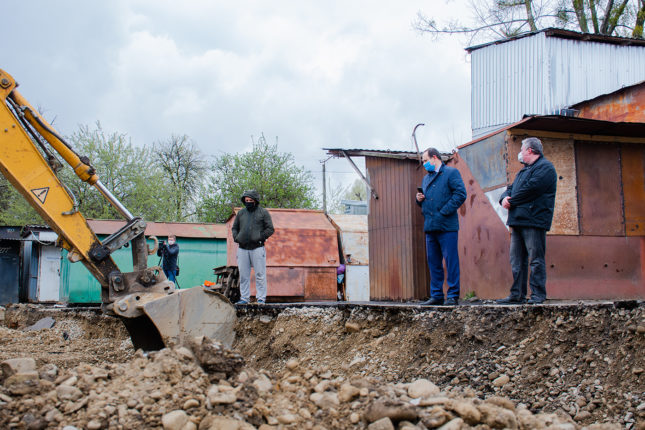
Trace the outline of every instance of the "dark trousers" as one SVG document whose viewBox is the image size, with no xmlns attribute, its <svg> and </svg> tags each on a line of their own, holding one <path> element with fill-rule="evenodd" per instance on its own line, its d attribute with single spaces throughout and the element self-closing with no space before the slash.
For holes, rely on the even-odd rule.
<svg viewBox="0 0 645 430">
<path fill-rule="evenodd" d="M 445 258 L 447 273 L 447 283 L 448 285 L 447 298 L 459 298 L 460 292 L 460 276 L 458 246 L 458 231 L 452 232 L 436 232 L 426 233 L 426 250 L 428 266 L 430 271 L 431 278 L 430 289 L 430 297 L 434 299 L 443 299 L 443 285 L 445 276 L 443 266 L 443 261 Z"/>
<path fill-rule="evenodd" d="M 512 227 L 510 251 L 510 260 L 513 277 L 513 282 L 510 295 L 515 298 L 525 299 L 527 292 L 527 280 L 530 267 L 530 279 L 531 297 L 535 299 L 546 299 L 546 266 L 545 259 L 546 237 L 546 230 L 537 228 L 527 227 Z"/>
<path fill-rule="evenodd" d="M 163 269 L 165 276 L 166 274 L 167 279 L 175 283 L 176 283 L 176 270 L 169 270 Z"/>
</svg>

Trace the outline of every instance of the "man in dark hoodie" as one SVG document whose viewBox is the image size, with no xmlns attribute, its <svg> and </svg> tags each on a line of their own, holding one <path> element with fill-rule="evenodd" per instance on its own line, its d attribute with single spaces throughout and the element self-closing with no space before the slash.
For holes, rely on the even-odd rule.
<svg viewBox="0 0 645 430">
<path fill-rule="evenodd" d="M 173 282 L 176 282 L 177 263 L 179 250 L 175 235 L 169 235 L 167 244 L 164 240 L 160 245 L 157 252 L 157 256 L 162 257 L 162 267 L 167 279 Z"/>
<path fill-rule="evenodd" d="M 256 281 L 256 299 L 259 304 L 265 304 L 267 292 L 266 277 L 266 254 L 264 245 L 266 240 L 274 233 L 274 229 L 271 217 L 268 211 L 259 205 L 259 194 L 254 190 L 244 192 L 241 199 L 245 207 L 239 211 L 235 218 L 232 229 L 233 239 L 239 246 L 237 253 L 237 259 L 240 276 L 240 289 L 241 299 L 235 304 L 248 304 L 250 300 L 250 281 L 251 267 L 255 269 Z"/>
</svg>

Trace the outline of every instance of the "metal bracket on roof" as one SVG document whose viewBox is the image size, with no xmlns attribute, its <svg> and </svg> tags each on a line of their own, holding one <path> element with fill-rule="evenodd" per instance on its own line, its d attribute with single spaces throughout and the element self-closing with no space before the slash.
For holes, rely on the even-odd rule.
<svg viewBox="0 0 645 430">
<path fill-rule="evenodd" d="M 353 161 L 345 150 L 341 150 L 345 158 L 346 157 L 347 158 L 351 165 L 370 190 L 371 194 L 374 198 L 375 199 L 379 199 L 378 195 L 375 190 L 370 183 L 368 179 L 364 176 L 360 170 Z"/>
</svg>

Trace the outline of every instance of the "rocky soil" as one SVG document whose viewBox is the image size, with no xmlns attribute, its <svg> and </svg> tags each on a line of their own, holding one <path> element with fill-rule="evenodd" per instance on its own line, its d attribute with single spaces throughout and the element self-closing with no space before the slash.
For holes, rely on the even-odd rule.
<svg viewBox="0 0 645 430">
<path fill-rule="evenodd" d="M 621 305 L 512 307 L 472 306 L 435 310 L 405 309 L 248 307 L 238 313 L 237 338 L 232 351 L 203 338 L 189 347 L 177 347 L 152 353 L 134 352 L 119 321 L 93 313 L 55 312 L 53 328 L 28 331 L 24 329 L 49 313 L 28 307 L 9 308 L 0 324 L 0 428 L 89 428 L 243 429 L 260 428 L 363 428 L 374 429 L 557 428 L 562 429 L 645 428 L 645 317 L 642 304 Z"/>
</svg>

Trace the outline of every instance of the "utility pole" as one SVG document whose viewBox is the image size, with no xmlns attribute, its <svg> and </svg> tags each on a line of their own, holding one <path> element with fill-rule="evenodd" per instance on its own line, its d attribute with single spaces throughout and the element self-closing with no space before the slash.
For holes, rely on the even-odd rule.
<svg viewBox="0 0 645 430">
<path fill-rule="evenodd" d="M 322 175 L 323 189 L 322 187 L 323 193 L 323 208 L 324 214 L 327 214 L 327 210 L 326 191 L 326 160 L 322 162 Z"/>
</svg>

